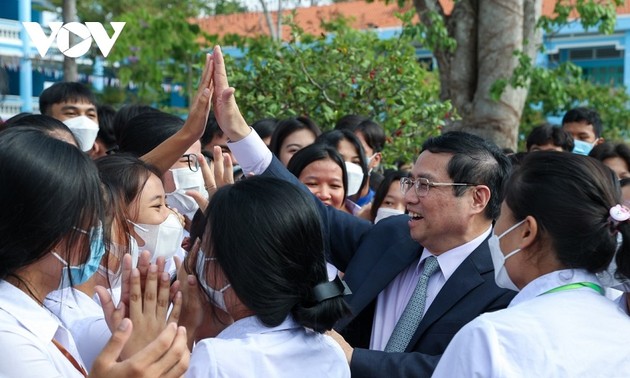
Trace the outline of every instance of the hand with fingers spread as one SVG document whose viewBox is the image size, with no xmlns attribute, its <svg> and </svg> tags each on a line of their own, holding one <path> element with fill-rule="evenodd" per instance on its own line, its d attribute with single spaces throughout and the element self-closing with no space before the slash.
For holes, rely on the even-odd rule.
<svg viewBox="0 0 630 378">
<path fill-rule="evenodd" d="M 172 378 L 181 377 L 187 370 L 190 358 L 190 353 L 186 343 L 186 331 L 184 327 L 178 327 L 173 323 L 167 325 L 160 334 L 145 347 L 129 358 L 119 362 L 123 350 L 129 341 L 134 330 L 132 323 L 129 319 L 123 319 L 118 327 L 114 332 L 110 340 L 95 361 L 89 375 L 90 378 L 129 377 L 142 377 L 151 378 L 155 377 Z"/>
<path fill-rule="evenodd" d="M 226 71 L 225 64 L 221 50 L 219 46 L 215 46 L 212 54 L 214 66 L 213 69 L 213 78 L 214 90 L 212 98 L 215 117 L 220 127 L 231 142 L 235 142 L 241 140 L 251 132 L 251 129 L 241 114 L 236 103 L 234 95 L 235 89 L 229 86 Z"/>
</svg>

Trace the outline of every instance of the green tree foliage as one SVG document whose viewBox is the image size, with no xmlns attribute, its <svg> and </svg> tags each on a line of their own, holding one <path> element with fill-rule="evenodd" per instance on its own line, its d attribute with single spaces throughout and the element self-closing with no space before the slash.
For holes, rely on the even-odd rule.
<svg viewBox="0 0 630 378">
<path fill-rule="evenodd" d="M 225 15 L 230 14 L 247 12 L 248 10 L 246 6 L 237 0 L 215 0 L 214 3 L 212 13 L 214 15 Z"/>
<path fill-rule="evenodd" d="M 157 105 L 168 97 L 169 93 L 164 91 L 162 85 L 167 84 L 177 85 L 182 88 L 181 95 L 190 98 L 194 90 L 195 80 L 204 60 L 202 49 L 207 43 L 207 36 L 201 31 L 198 25 L 188 21 L 210 10 L 205 0 L 191 0 L 183 2 L 174 2 L 170 0 L 99 0 L 90 2 L 84 1 L 77 3 L 78 16 L 81 22 L 96 21 L 104 24 L 110 36 L 114 33 L 107 22 L 126 22 L 125 27 L 105 61 L 107 71 L 121 80 L 121 88 L 108 88 L 102 95 L 103 101 L 115 105 L 125 102 L 139 102 Z M 52 5 L 60 5 L 63 0 L 54 0 Z"/>
<path fill-rule="evenodd" d="M 596 84 L 584 78 L 580 68 L 571 63 L 565 63 L 553 69 L 547 69 L 536 67 L 531 71 L 531 82 L 528 100 L 523 116 L 521 128 L 521 139 L 524 139 L 531 129 L 542 121 L 546 115 L 562 116 L 565 112 L 577 106 L 587 106 L 596 109 L 600 114 L 604 126 L 603 137 L 608 140 L 628 141 L 630 137 L 630 98 L 626 88 L 622 86 Z"/>
<path fill-rule="evenodd" d="M 398 159 L 413 161 L 417 156 L 422 143 L 428 136 L 437 134 L 451 110 L 450 103 L 438 100 L 439 85 L 437 76 L 417 62 L 411 38 L 404 33 L 396 38 L 387 40 L 380 40 L 375 33 L 368 31 L 356 31 L 349 27 L 347 19 L 340 18 L 323 24 L 324 29 L 331 34 L 317 36 L 307 35 L 300 27 L 288 20 L 292 31 L 292 40 L 287 43 L 274 42 L 268 36 L 244 40 L 237 37 L 228 38 L 229 42 L 235 43 L 245 51 L 245 55 L 236 61 L 228 56 L 228 66 L 231 85 L 237 88 L 236 96 L 241 110 L 249 123 L 264 117 L 284 117 L 305 115 L 313 119 L 325 130 L 332 129 L 337 119 L 346 114 L 360 114 L 372 117 L 384 127 L 388 136 L 388 143 L 385 154 L 385 162 L 392 163 Z"/>
</svg>

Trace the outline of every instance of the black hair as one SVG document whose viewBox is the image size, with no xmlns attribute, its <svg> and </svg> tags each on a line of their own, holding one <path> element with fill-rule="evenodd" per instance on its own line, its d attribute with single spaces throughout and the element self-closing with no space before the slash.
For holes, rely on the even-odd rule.
<svg viewBox="0 0 630 378">
<path fill-rule="evenodd" d="M 370 218 L 372 222 L 374 222 L 379 208 L 382 204 L 389 190 L 392 183 L 396 181 L 400 181 L 403 177 L 409 177 L 409 173 L 403 171 L 397 170 L 395 171 L 390 171 L 385 174 L 383 180 L 375 192 L 370 211 Z"/>
<path fill-rule="evenodd" d="M 100 182 L 96 168 L 92 160 L 75 146 L 49 136 L 42 128 L 24 126 L 10 128 L 0 133 L 0 167 L 0 207 L 3 215 L 0 219 L 0 280 L 10 276 L 22 282 L 30 290 L 28 283 L 21 280 L 18 273 L 20 269 L 33 263 L 50 253 L 61 241 L 65 241 L 66 249 L 55 251 L 68 262 L 78 254 L 80 263 L 86 262 L 90 253 L 91 240 L 82 236 L 76 229 L 87 230 L 105 224 Z M 108 230 L 104 228 L 104 240 L 108 239 Z"/>
<path fill-rule="evenodd" d="M 345 129 L 336 129 L 325 132 L 316 138 L 315 143 L 322 143 L 327 144 L 337 149 L 339 148 L 339 144 L 342 140 L 346 140 L 354 146 L 359 156 L 359 162 L 358 164 L 361 168 L 363 172 L 363 179 L 361 183 L 360 189 L 364 187 L 369 177 L 367 161 L 363 147 L 359 139 L 352 131 Z M 359 191 L 356 195 L 359 196 L 360 190 Z"/>
<path fill-rule="evenodd" d="M 143 156 L 155 148 L 167 139 L 179 131 L 184 126 L 184 121 L 179 117 L 163 112 L 151 112 L 153 111 L 139 114 L 128 121 L 120 136 L 119 145 L 120 152 L 128 152 L 137 156 Z"/>
<path fill-rule="evenodd" d="M 623 160 L 630 171 L 630 148 L 627 144 L 623 143 L 616 143 L 604 142 L 593 147 L 593 148 L 588 155 L 602 162 L 607 159 L 614 158 L 619 158 Z"/>
<path fill-rule="evenodd" d="M 271 137 L 277 126 L 279 122 L 279 120 L 275 118 L 265 118 L 255 121 L 251 126 L 256 132 L 260 136 L 261 140 L 267 137 Z"/>
<path fill-rule="evenodd" d="M 308 117 L 300 116 L 301 117 L 290 118 L 279 121 L 272 135 L 269 147 L 271 151 L 276 157 L 280 157 L 281 148 L 284 141 L 287 137 L 297 131 L 305 129 L 310 130 L 316 138 L 321 134 L 321 130 L 315 122 Z"/>
<path fill-rule="evenodd" d="M 518 222 L 528 216 L 534 217 L 538 225 L 539 233 L 537 239 L 551 244 L 560 263 L 567 268 L 585 269 L 595 274 L 607 268 L 617 248 L 616 231 L 622 232 L 625 241 L 619 251 L 620 257 L 627 258 L 630 253 L 630 229 L 627 223 L 617 226 L 612 223 L 608 211 L 620 201 L 620 192 L 617 180 L 613 178 L 613 172 L 595 159 L 575 154 L 567 154 L 541 151 L 527 156 L 506 184 L 505 202 Z"/>
<path fill-rule="evenodd" d="M 97 137 L 105 146 L 108 152 L 111 150 L 116 148 L 116 139 L 114 134 L 113 123 L 116 114 L 116 110 L 112 106 L 108 105 L 98 105 L 97 108 L 97 112 L 99 128 L 98 132 Z"/>
<path fill-rule="evenodd" d="M 344 160 L 335 148 L 326 144 L 320 143 L 316 143 L 306 147 L 295 153 L 289 161 L 286 169 L 298 178 L 304 169 L 310 164 L 316 161 L 330 159 L 341 168 L 342 174 L 342 179 L 344 191 L 344 200 L 347 196 L 348 182 L 346 168 Z"/>
<path fill-rule="evenodd" d="M 570 133 L 558 126 L 545 123 L 534 128 L 527 137 L 526 146 L 528 152 L 533 145 L 539 145 L 552 144 L 556 146 L 561 147 L 563 151 L 571 152 L 573 150 L 574 146 L 573 138 Z"/>
<path fill-rule="evenodd" d="M 220 137 L 224 135 L 223 131 L 220 127 L 215 117 L 213 112 L 210 112 L 206 123 L 206 126 L 200 140 L 203 149 L 209 143 L 210 143 L 215 136 L 219 136 Z"/>
<path fill-rule="evenodd" d="M 51 107 L 55 104 L 67 102 L 83 102 L 95 105 L 97 105 L 96 99 L 92 91 L 88 87 L 81 83 L 77 82 L 58 82 L 41 92 L 39 99 L 39 109 L 42 114 L 50 115 Z"/>
<path fill-rule="evenodd" d="M 386 140 L 386 136 L 383 127 L 368 117 L 351 114 L 342 117 L 338 120 L 335 126 L 335 129 L 346 129 L 356 133 L 360 132 L 363 136 L 367 144 L 375 153 L 380 152 L 383 150 Z"/>
<path fill-rule="evenodd" d="M 504 184 L 510 173 L 511 165 L 509 158 L 494 144 L 474 135 L 458 131 L 451 131 L 436 137 L 429 138 L 423 145 L 422 151 L 428 151 L 432 153 L 449 153 L 453 155 L 448 164 L 446 169 L 449 176 L 454 182 L 488 186 L 491 196 L 485 210 L 486 217 L 491 220 L 496 219 L 500 213 Z M 470 187 L 462 186 L 452 186 L 455 196 L 461 196 Z"/>
<path fill-rule="evenodd" d="M 328 282 L 324 249 L 324 241 L 318 211 L 312 197 L 292 184 L 275 178 L 257 176 L 220 188 L 213 197 L 206 212 L 207 224 L 201 249 L 209 256 L 214 256 L 241 302 L 252 311 L 262 323 L 269 327 L 280 325 L 290 313 L 297 323 L 321 333 L 332 328 L 336 321 L 349 313 L 349 307 L 341 296 L 318 301 L 314 300 L 312 290 L 316 285 Z M 218 265 L 205 264 L 204 277 L 208 276 L 209 267 Z"/>
<path fill-rule="evenodd" d="M 6 124 L 6 128 L 21 127 L 25 126 L 30 127 L 34 127 L 42 130 L 46 134 L 56 139 L 60 139 L 61 133 L 66 138 L 74 142 L 75 146 L 79 146 L 77 139 L 67 125 L 55 118 L 46 115 L 22 113 L 22 117 L 14 117 L 8 120 Z"/>
<path fill-rule="evenodd" d="M 130 105 L 126 105 L 120 108 L 116 113 L 113 120 L 113 132 L 117 143 L 120 143 L 120 139 L 124 129 L 129 121 L 134 117 L 140 114 L 150 112 L 159 112 L 159 110 L 148 105 L 134 104 Z"/>
<path fill-rule="evenodd" d="M 584 107 L 579 107 L 570 110 L 565 114 L 562 120 L 562 125 L 573 122 L 579 123 L 583 123 L 592 125 L 596 139 L 600 137 L 602 133 L 602 122 L 599 114 L 596 110 Z"/>
</svg>

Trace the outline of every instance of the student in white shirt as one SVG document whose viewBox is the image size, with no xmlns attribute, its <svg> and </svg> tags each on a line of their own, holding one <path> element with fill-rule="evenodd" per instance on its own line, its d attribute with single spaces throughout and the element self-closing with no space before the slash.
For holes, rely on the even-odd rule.
<svg viewBox="0 0 630 378">
<path fill-rule="evenodd" d="M 190 336 L 196 335 L 197 341 L 192 354 L 188 377 L 350 377 L 350 372 L 342 350 L 333 339 L 323 333 L 349 311 L 343 297 L 347 293 L 346 286 L 338 277 L 329 283 L 326 269 L 323 240 L 318 213 L 312 198 L 291 184 L 274 178 L 253 177 L 219 189 L 212 199 L 206 212 L 206 226 L 199 248 L 194 248 L 183 265 L 197 276 L 201 290 L 212 304 L 230 315 L 235 321 L 215 337 L 205 337 L 197 332 L 198 324 L 188 324 Z M 184 307 L 190 298 L 184 293 Z"/>
<path fill-rule="evenodd" d="M 0 351 L 0 376 L 17 377 L 80 377 L 88 375 L 71 335 L 43 304 L 45 297 L 54 290 L 85 282 L 97 270 L 104 252 L 108 233 L 102 229 L 105 222 L 100 183 L 97 170 L 89 157 L 74 146 L 58 139 L 43 129 L 25 126 L 4 130 L 0 135 L 0 181 L 0 204 L 3 214 L 0 218 Z M 124 362 L 116 362 L 134 327 L 128 319 L 123 319 L 90 370 L 90 377 L 134 376 L 180 376 L 185 371 L 188 361 L 185 330 L 177 328 L 173 325 L 166 327 L 156 340 Z"/>
<path fill-rule="evenodd" d="M 491 247 L 497 285 L 519 291 L 507 309 L 481 315 L 461 329 L 448 346 L 434 373 L 434 377 L 518 377 L 551 376 L 583 377 L 596 376 L 624 376 L 630 372 L 630 349 L 626 346 L 630 334 L 630 321 L 614 302 L 605 297 L 603 288 L 595 274 L 606 269 L 617 250 L 617 259 L 626 260 L 630 257 L 630 229 L 627 217 L 617 215 L 629 209 L 621 207 L 619 189 L 611 171 L 594 159 L 578 155 L 553 152 L 538 152 L 525 158 L 508 183 L 500 217 L 497 221 Z M 617 233 L 623 234 L 623 243 L 617 247 Z"/>
</svg>

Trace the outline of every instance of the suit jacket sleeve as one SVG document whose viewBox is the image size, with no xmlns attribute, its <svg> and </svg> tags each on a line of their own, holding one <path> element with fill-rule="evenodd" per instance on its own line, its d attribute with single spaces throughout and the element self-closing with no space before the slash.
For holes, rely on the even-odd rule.
<svg viewBox="0 0 630 378">
<path fill-rule="evenodd" d="M 320 213 L 325 244 L 329 261 L 339 269 L 345 271 L 350 260 L 358 248 L 362 238 L 373 228 L 371 223 L 339 210 L 326 206 L 316 197 L 312 197 Z M 274 157 L 270 165 L 261 175 L 271 177 L 276 177 L 295 184 L 310 195 L 311 191 L 283 166 L 281 162 Z"/>
</svg>

